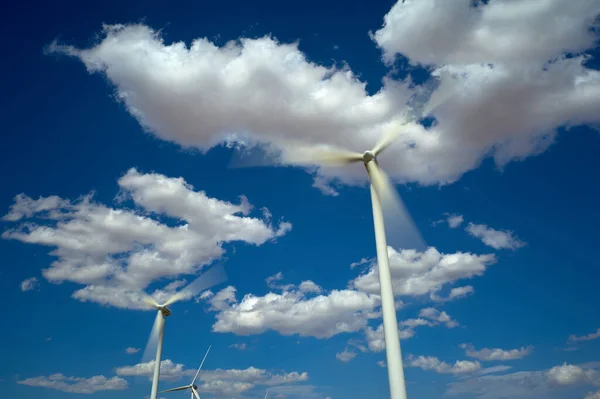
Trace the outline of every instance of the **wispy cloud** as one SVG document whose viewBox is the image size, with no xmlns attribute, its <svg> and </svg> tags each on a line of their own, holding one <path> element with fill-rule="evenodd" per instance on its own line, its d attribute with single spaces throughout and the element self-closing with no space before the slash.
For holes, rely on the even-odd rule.
<svg viewBox="0 0 600 399">
<path fill-rule="evenodd" d="M 17 381 L 18 384 L 32 386 L 48 388 L 71 393 L 90 394 L 101 391 L 107 391 L 124 390 L 128 388 L 127 381 L 119 377 L 108 378 L 104 376 L 100 375 L 89 378 L 69 377 L 59 373 L 45 377 L 45 376 L 30 378 L 23 380 Z"/>
<path fill-rule="evenodd" d="M 469 223 L 465 229 L 470 234 L 479 239 L 485 244 L 495 249 L 509 249 L 514 250 L 522 247 L 526 245 L 526 243 L 520 240 L 510 231 L 502 231 L 491 228 L 484 224 L 477 224 Z"/>
</svg>

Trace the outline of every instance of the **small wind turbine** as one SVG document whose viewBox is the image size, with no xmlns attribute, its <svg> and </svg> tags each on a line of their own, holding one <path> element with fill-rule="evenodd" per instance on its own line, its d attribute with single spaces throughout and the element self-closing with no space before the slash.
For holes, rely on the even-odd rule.
<svg viewBox="0 0 600 399">
<path fill-rule="evenodd" d="M 156 354 L 153 374 L 151 395 L 149 399 L 157 399 L 160 368 L 164 330 L 165 318 L 171 315 L 171 310 L 167 307 L 178 301 L 192 297 L 196 295 L 202 291 L 220 283 L 226 281 L 227 277 L 223 268 L 221 265 L 217 265 L 201 275 L 182 290 L 174 295 L 161 305 L 153 298 L 143 293 L 142 300 L 147 306 L 158 310 L 152 330 L 143 357 L 144 360 L 151 352 L 156 345 Z"/>
<path fill-rule="evenodd" d="M 413 241 L 415 250 L 424 246 L 422 238 L 411 217 L 388 177 L 379 166 L 376 157 L 397 140 L 398 134 L 391 129 L 373 148 L 362 153 L 342 150 L 314 150 L 295 154 L 283 162 L 300 165 L 314 164 L 321 165 L 346 165 L 358 162 L 364 163 L 369 177 L 376 245 L 383 318 L 389 386 L 391 399 L 407 399 L 406 388 L 400 344 L 391 275 L 390 271 L 383 211 L 392 215 L 394 224 L 401 223 L 405 237 Z"/>
<path fill-rule="evenodd" d="M 159 392 L 162 393 L 168 392 L 179 391 L 189 389 L 191 390 L 191 399 L 194 399 L 194 395 L 196 399 L 200 399 L 197 389 L 198 388 L 195 384 L 195 380 L 196 380 L 205 360 L 211 348 L 211 346 L 210 345 L 207 351 L 195 376 L 192 381 L 189 385 L 179 387 L 166 390 Z"/>
</svg>

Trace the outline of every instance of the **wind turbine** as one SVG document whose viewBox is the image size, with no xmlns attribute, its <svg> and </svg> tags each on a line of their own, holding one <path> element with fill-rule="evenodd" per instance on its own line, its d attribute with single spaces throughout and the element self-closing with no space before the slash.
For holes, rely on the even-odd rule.
<svg viewBox="0 0 600 399">
<path fill-rule="evenodd" d="M 411 217 L 395 189 L 377 162 L 377 157 L 399 138 L 397 132 L 389 130 L 372 149 L 363 153 L 341 150 L 313 150 L 297 152 L 282 162 L 300 165 L 310 164 L 340 166 L 360 162 L 364 163 L 370 182 L 370 188 L 375 235 L 383 318 L 389 386 L 391 399 L 406 399 L 407 397 L 398 327 L 387 247 L 386 230 L 384 223 L 384 209 L 392 218 L 393 224 L 402 223 L 402 231 L 407 234 L 406 238 L 413 240 L 415 250 L 424 246 L 422 238 Z M 244 167 L 243 163 L 233 167 Z"/>
<path fill-rule="evenodd" d="M 207 351 L 195 376 L 192 381 L 189 385 L 179 387 L 166 390 L 159 392 L 162 393 L 168 392 L 179 391 L 189 389 L 191 390 L 191 399 L 194 399 L 194 395 L 196 399 L 200 399 L 197 389 L 198 388 L 195 384 L 195 380 L 196 380 L 205 360 L 211 348 L 211 346 L 210 345 Z"/>
<path fill-rule="evenodd" d="M 160 365 L 162 353 L 165 319 L 171 315 L 171 310 L 167 307 L 179 301 L 192 297 L 202 291 L 220 283 L 226 281 L 227 277 L 222 265 L 217 265 L 201 275 L 183 289 L 172 296 L 161 305 L 153 298 L 147 294 L 143 294 L 141 299 L 148 307 L 157 309 L 156 318 L 142 359 L 147 358 L 151 353 L 152 349 L 156 346 L 156 352 L 152 383 L 152 387 L 150 399 L 157 399 L 159 378 L 160 374 Z"/>
</svg>

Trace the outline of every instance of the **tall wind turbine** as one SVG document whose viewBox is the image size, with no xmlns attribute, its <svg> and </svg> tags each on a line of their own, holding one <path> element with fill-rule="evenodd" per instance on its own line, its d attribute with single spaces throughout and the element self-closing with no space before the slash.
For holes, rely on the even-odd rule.
<svg viewBox="0 0 600 399">
<path fill-rule="evenodd" d="M 370 188 L 375 235 L 383 318 L 384 334 L 386 345 L 386 354 L 390 393 L 391 399 L 407 399 L 406 388 L 392 283 L 387 247 L 383 210 L 393 219 L 389 221 L 396 227 L 398 223 L 402 223 L 402 230 L 405 235 L 404 239 L 409 238 L 415 246 L 411 249 L 424 246 L 422 238 L 411 217 L 388 177 L 379 166 L 376 158 L 397 139 L 398 134 L 390 129 L 373 148 L 362 153 L 340 150 L 317 150 L 297 153 L 283 162 L 300 165 L 305 165 L 309 164 L 338 166 L 361 162 L 365 165 L 370 182 Z M 243 161 L 232 167 L 244 167 Z M 271 163 L 267 162 L 257 166 L 266 166 Z"/>
<path fill-rule="evenodd" d="M 200 399 L 199 392 L 198 394 L 197 388 L 198 388 L 195 384 L 195 380 L 196 380 L 205 360 L 210 350 L 211 346 L 210 345 L 207 351 L 195 376 L 192 381 L 189 385 L 179 387 L 166 390 L 159 392 L 162 393 L 168 392 L 179 391 L 189 389 L 191 390 L 191 399 Z"/>
<path fill-rule="evenodd" d="M 398 327 L 387 247 L 386 234 L 384 222 L 383 207 L 398 210 L 409 225 L 404 227 L 418 239 L 420 236 L 395 189 L 377 162 L 377 157 L 396 140 L 396 133 L 391 133 L 386 135 L 370 150 L 360 153 L 341 151 L 329 151 L 314 155 L 315 162 L 343 165 L 363 161 L 369 177 L 377 256 L 383 318 L 389 386 L 391 399 L 406 399 L 407 395 Z"/>
<path fill-rule="evenodd" d="M 144 360 L 156 345 L 156 352 L 152 383 L 152 387 L 150 399 L 157 399 L 159 378 L 160 374 L 160 365 L 162 353 L 165 319 L 171 315 L 171 310 L 167 307 L 179 301 L 192 297 L 202 291 L 220 283 L 226 281 L 227 277 L 223 268 L 221 265 L 217 265 L 201 275 L 182 290 L 175 294 L 162 304 L 160 304 L 153 298 L 144 293 L 141 300 L 149 307 L 157 309 L 157 313 L 150 337 L 146 346 L 143 358 Z"/>
</svg>

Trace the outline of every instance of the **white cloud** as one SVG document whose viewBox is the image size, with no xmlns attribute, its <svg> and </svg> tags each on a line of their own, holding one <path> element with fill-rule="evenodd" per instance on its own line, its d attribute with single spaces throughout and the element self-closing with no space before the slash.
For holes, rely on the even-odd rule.
<svg viewBox="0 0 600 399">
<path fill-rule="evenodd" d="M 368 348 L 359 340 L 355 339 L 352 339 L 348 340 L 347 344 L 358 349 L 359 350 L 364 353 L 368 351 Z"/>
<path fill-rule="evenodd" d="M 86 285 L 72 295 L 76 299 L 124 308 L 140 308 L 138 291 L 155 280 L 197 273 L 201 267 L 210 264 L 224 254 L 223 243 L 240 241 L 255 245 L 261 245 L 285 234 L 292 228 L 286 221 L 274 227 L 267 221 L 249 215 L 253 208 L 243 196 L 238 205 L 208 197 L 203 191 L 196 191 L 181 178 L 171 178 L 155 173 L 143 174 L 131 169 L 118 180 L 122 198 L 130 197 L 139 209 L 111 208 L 93 201 L 91 194 L 74 201 L 55 199 L 51 201 L 33 200 L 21 194 L 15 197 L 15 202 L 7 216 L 12 221 L 21 221 L 25 218 L 30 218 L 17 227 L 4 232 L 1 237 L 56 248 L 50 253 L 58 259 L 41 273 L 48 280 L 55 283 L 66 281 Z M 155 219 L 157 215 L 173 219 L 178 225 L 168 225 Z M 157 297 L 177 287 L 178 282 L 156 292 Z M 54 211 L 40 219 L 39 209 Z"/>
<path fill-rule="evenodd" d="M 452 254 L 443 254 L 431 246 L 423 253 L 413 250 L 403 250 L 399 252 L 388 246 L 389 261 L 393 281 L 394 293 L 398 296 L 417 296 L 439 291 L 442 287 L 458 280 L 483 275 L 487 267 L 495 263 L 496 259 L 493 254 L 479 255 L 459 252 Z M 379 293 L 379 280 L 376 263 L 371 265 L 368 271 L 351 282 L 351 286 L 368 293 Z"/>
<path fill-rule="evenodd" d="M 560 126 L 599 122 L 597 107 L 600 97 L 600 72 L 585 68 L 582 57 L 564 58 L 563 53 L 575 54 L 593 46 L 595 35 L 588 28 L 600 10 L 595 2 L 582 0 L 566 3 L 561 0 L 498 1 L 475 8 L 470 7 L 471 0 L 461 0 L 450 5 L 440 0 L 398 2 L 385 17 L 385 26 L 374 36 L 388 58 L 400 51 L 413 62 L 432 63 L 434 80 L 441 82 L 432 99 L 437 124 L 427 129 L 414 122 L 403 128 L 401 144 L 391 148 L 381 163 L 397 181 L 417 181 L 424 184 L 448 183 L 477 167 L 485 156 L 493 156 L 498 165 L 542 152 L 553 142 L 555 129 Z M 270 37 L 232 41 L 220 47 L 206 39 L 196 39 L 188 46 L 182 42 L 167 44 L 159 33 L 144 25 L 106 25 L 97 45 L 83 50 L 53 43 L 48 51 L 61 52 L 79 58 L 91 73 L 102 73 L 116 86 L 118 97 L 145 128 L 161 139 L 205 150 L 227 140 L 249 144 L 266 143 L 284 151 L 285 159 L 293 158 L 294 152 L 319 145 L 342 146 L 357 150 L 370 148 L 385 128 L 405 121 L 406 102 L 430 89 L 384 78 L 382 90 L 372 95 L 350 70 L 329 68 L 309 62 L 296 44 L 283 44 Z M 348 183 L 365 182 L 366 175 L 360 165 L 346 169 L 320 169 L 316 186 L 323 187 L 329 177 L 337 176 Z"/>
<path fill-rule="evenodd" d="M 125 350 L 126 353 L 129 354 L 134 354 L 140 351 L 140 348 L 127 347 Z"/>
<path fill-rule="evenodd" d="M 354 262 L 350 264 L 350 268 L 353 269 L 358 266 L 361 266 L 365 264 L 371 263 L 376 259 L 374 258 L 362 258 L 360 261 Z"/>
<path fill-rule="evenodd" d="M 508 370 L 512 369 L 512 366 L 500 365 L 498 366 L 494 366 L 480 369 L 480 370 L 475 373 L 478 375 L 484 375 L 491 374 L 508 371 Z"/>
<path fill-rule="evenodd" d="M 20 287 L 22 292 L 30 291 L 35 289 L 39 284 L 39 280 L 35 277 L 31 277 L 21 282 Z"/>
<path fill-rule="evenodd" d="M 100 375 L 89 378 L 69 377 L 59 373 L 48 376 L 43 376 L 17 381 L 18 384 L 39 387 L 49 388 L 65 392 L 85 394 L 90 394 L 101 391 L 107 391 L 124 390 L 128 388 L 127 381 L 119 377 L 108 378 L 104 376 Z"/>
<path fill-rule="evenodd" d="M 485 244 L 495 249 L 510 249 L 514 250 L 522 247 L 526 244 L 521 241 L 510 231 L 499 231 L 482 224 L 477 224 L 469 223 L 465 230 L 473 236 L 479 239 Z"/>
<path fill-rule="evenodd" d="M 522 371 L 510 374 L 498 375 L 485 375 L 454 382 L 449 385 L 446 393 L 450 396 L 458 396 L 473 395 L 479 399 L 543 398 L 551 397 L 552 393 L 556 391 L 557 385 L 563 388 L 576 387 L 582 385 L 598 385 L 600 381 L 598 377 L 598 371 L 584 365 L 579 366 L 565 364 L 543 371 Z"/>
<path fill-rule="evenodd" d="M 312 281 L 308 280 L 307 281 L 303 281 L 298 287 L 301 292 L 308 293 L 321 293 L 322 291 L 322 287 L 321 287 Z"/>
<path fill-rule="evenodd" d="M 14 222 L 26 218 L 30 218 L 34 215 L 39 218 L 49 218 L 54 219 L 60 217 L 61 211 L 70 206 L 70 202 L 57 196 L 40 197 L 39 199 L 35 200 L 30 198 L 23 194 L 20 194 L 14 197 L 14 204 L 11 205 L 9 212 L 0 219 L 1 220 Z"/>
<path fill-rule="evenodd" d="M 487 149 L 499 166 L 543 152 L 554 140 L 556 128 L 563 125 L 574 125 L 598 122 L 597 106 L 600 98 L 600 72 L 588 69 L 583 64 L 587 58 L 579 53 L 593 47 L 597 35 L 590 28 L 600 12 L 600 6 L 597 2 L 582 0 L 566 3 L 561 0 L 500 0 L 471 7 L 471 0 L 460 0 L 451 4 L 442 0 L 398 1 L 384 18 L 384 26 L 374 36 L 388 61 L 399 52 L 413 63 L 431 64 L 439 85 L 429 104 L 444 135 L 443 141 L 450 145 L 463 143 L 455 148 L 466 156 L 464 162 L 473 165 L 479 163 L 472 155 Z M 573 58 L 565 57 L 566 53 L 573 54 Z"/>
<path fill-rule="evenodd" d="M 454 215 L 448 215 L 447 220 L 447 222 L 450 228 L 454 229 L 459 227 L 464 221 L 464 219 L 462 215 L 456 215 L 452 214 Z"/>
<path fill-rule="evenodd" d="M 430 299 L 435 302 L 446 302 L 451 301 L 457 299 L 463 298 L 474 293 L 474 288 L 471 286 L 465 286 L 461 287 L 452 288 L 450 292 L 447 297 L 441 297 L 435 292 L 430 293 Z"/>
<path fill-rule="evenodd" d="M 177 381 L 186 375 L 195 374 L 195 370 L 186 370 L 183 364 L 176 364 L 168 358 L 160 362 L 160 380 L 171 381 Z M 150 380 L 152 380 L 153 373 L 156 362 L 154 359 L 145 363 L 139 363 L 135 365 L 118 367 L 115 371 L 117 375 L 129 377 L 136 376 L 141 376 L 146 377 Z"/>
<path fill-rule="evenodd" d="M 516 349 L 506 350 L 497 348 L 493 349 L 485 348 L 476 351 L 472 344 L 461 344 L 460 347 L 465 350 L 467 356 L 483 361 L 504 361 L 521 359 L 529 355 L 533 350 L 532 346 L 523 347 Z"/>
<path fill-rule="evenodd" d="M 221 397 L 228 397 L 238 395 L 253 388 L 254 386 L 252 383 L 235 381 L 228 381 L 215 380 L 207 382 L 198 385 L 198 391 L 211 393 Z"/>
<path fill-rule="evenodd" d="M 441 323 L 444 323 L 448 328 L 452 328 L 456 327 L 460 324 L 451 318 L 445 311 L 440 311 L 434 308 L 426 308 L 419 311 L 419 316 Z"/>
<path fill-rule="evenodd" d="M 451 328 L 457 327 L 458 323 L 450 318 L 448 314 L 444 312 L 441 313 L 435 309 L 427 308 L 420 311 L 419 316 L 425 318 L 409 319 L 399 322 L 399 339 L 404 340 L 412 338 L 416 333 L 415 328 L 423 326 L 432 327 L 437 326 L 441 323 L 445 323 L 446 327 Z M 380 352 L 385 350 L 385 339 L 383 327 L 382 323 L 375 329 L 371 328 L 370 326 L 366 327 L 364 331 L 368 347 L 373 352 Z M 431 319 L 426 321 L 425 317 Z"/>
<path fill-rule="evenodd" d="M 206 370 L 199 374 L 197 382 L 199 391 L 210 393 L 220 396 L 227 396 L 236 395 L 249 390 L 258 385 L 271 386 L 287 385 L 307 381 L 309 377 L 307 372 L 278 373 L 253 367 L 245 369 L 226 369 Z M 192 378 L 196 373 L 196 369 L 186 369 L 183 364 L 177 364 L 167 358 L 161 362 L 161 380 L 170 381 L 176 381 L 185 376 Z M 151 380 L 155 362 L 151 362 L 116 368 L 116 374 L 123 376 L 144 376 Z"/>
<path fill-rule="evenodd" d="M 362 292 L 351 290 L 336 290 L 308 298 L 305 293 L 293 286 L 286 288 L 281 294 L 270 292 L 262 297 L 247 293 L 239 303 L 235 296 L 236 288 L 229 286 L 207 299 L 211 305 L 211 309 L 217 311 L 215 324 L 213 326 L 213 332 L 230 332 L 239 335 L 259 334 L 271 330 L 276 331 L 283 335 L 292 335 L 311 336 L 319 338 L 328 338 L 340 333 L 357 331 L 365 327 L 367 321 L 375 307 L 379 305 L 379 297 Z"/>
<path fill-rule="evenodd" d="M 336 354 L 336 358 L 342 362 L 347 363 L 349 362 L 356 357 L 356 353 L 352 351 L 351 351 L 347 348 L 345 348 L 343 352 L 340 352 Z"/>
<path fill-rule="evenodd" d="M 600 399 L 600 391 L 598 391 L 593 393 L 591 392 L 586 395 L 584 399 Z"/>
<path fill-rule="evenodd" d="M 245 343 L 240 343 L 242 344 L 233 344 L 228 347 L 233 348 L 240 350 L 245 350 L 247 347 Z"/>
<path fill-rule="evenodd" d="M 387 366 L 385 361 L 383 360 L 381 360 L 377 362 L 377 364 L 379 367 L 386 368 Z"/>
<path fill-rule="evenodd" d="M 572 385 L 578 383 L 584 382 L 596 384 L 600 384 L 600 375 L 596 370 L 590 369 L 586 370 L 579 366 L 564 363 L 563 365 L 554 367 L 547 372 L 546 375 L 550 383 L 560 385 Z"/>
<path fill-rule="evenodd" d="M 276 287 L 276 286 L 275 282 L 280 281 L 283 279 L 283 273 L 281 272 L 279 272 L 274 275 L 270 276 L 265 279 L 266 282 L 269 287 Z"/>
<path fill-rule="evenodd" d="M 429 357 L 421 356 L 415 357 L 410 354 L 407 358 L 408 362 L 407 366 L 412 367 L 417 367 L 427 371 L 431 370 L 441 374 L 452 374 L 456 375 L 463 374 L 469 374 L 477 371 L 482 367 L 478 361 L 457 361 L 452 365 L 441 361 L 435 357 Z"/>
<path fill-rule="evenodd" d="M 480 3 L 476 8 L 471 6 L 472 0 L 459 0 L 449 4 L 443 0 L 397 1 L 384 19 L 384 27 L 373 36 L 388 56 L 401 53 L 416 62 L 424 64 L 463 64 L 496 63 L 508 64 L 535 63 L 558 57 L 568 50 L 575 53 L 593 47 L 595 35 L 587 29 L 594 23 L 594 18 L 600 11 L 600 6 L 594 2 L 576 0 L 568 5 L 558 0 L 527 0 L 516 2 L 508 0 L 499 0 L 486 5 Z"/>
<path fill-rule="evenodd" d="M 595 332 L 591 333 L 584 336 L 577 336 L 573 334 L 569 336 L 568 341 L 568 343 L 573 343 L 577 342 L 594 340 L 600 338 L 600 328 Z"/>
<path fill-rule="evenodd" d="M 331 182 L 329 181 L 325 178 L 321 176 L 315 176 L 312 186 L 320 191 L 325 195 L 335 197 L 339 196 L 339 192 L 334 189 L 331 185 Z"/>
</svg>

